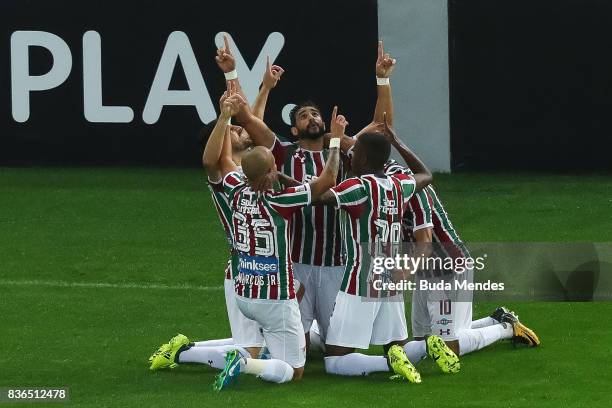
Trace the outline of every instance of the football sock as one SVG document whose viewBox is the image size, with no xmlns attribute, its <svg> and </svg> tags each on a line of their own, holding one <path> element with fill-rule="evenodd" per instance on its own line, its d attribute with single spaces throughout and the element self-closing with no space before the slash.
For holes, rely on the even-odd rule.
<svg viewBox="0 0 612 408">
<path fill-rule="evenodd" d="M 342 356 L 332 356 L 324 358 L 326 372 L 332 374 L 350 376 L 360 376 L 367 375 L 372 372 L 389 371 L 390 369 L 388 365 L 387 360 L 384 356 L 374 356 L 357 353 L 352 353 Z"/>
<path fill-rule="evenodd" d="M 458 333 L 458 337 L 460 350 L 460 355 L 464 355 L 481 349 L 501 339 L 509 339 L 513 337 L 513 330 L 511 324 L 497 324 L 477 329 L 469 329 L 463 330 Z"/>
<path fill-rule="evenodd" d="M 223 369 L 225 365 L 225 357 L 227 352 L 235 349 L 238 350 L 241 355 L 250 357 L 250 354 L 243 348 L 233 345 L 223 345 L 225 346 L 207 347 L 192 347 L 178 354 L 178 363 L 194 363 L 205 364 L 218 369 Z"/>
<path fill-rule="evenodd" d="M 218 346 L 231 345 L 235 344 L 233 338 L 228 338 L 224 339 L 218 339 L 194 342 L 192 347 L 211 347 Z"/>
<path fill-rule="evenodd" d="M 490 326 L 501 323 L 496 320 L 489 316 L 484 318 L 482 318 L 471 322 L 471 329 L 476 329 Z"/>
<path fill-rule="evenodd" d="M 266 381 L 277 383 L 284 383 L 292 380 L 294 372 L 293 368 L 287 362 L 277 359 L 264 360 L 248 358 L 242 358 L 240 364 L 241 372 L 254 375 Z"/>
<path fill-rule="evenodd" d="M 418 340 L 420 341 L 414 340 L 416 341 L 411 341 L 405 344 L 403 347 L 406 354 L 411 363 L 416 366 L 419 362 L 427 356 L 426 340 Z"/>
<path fill-rule="evenodd" d="M 316 332 L 312 330 L 310 330 L 309 334 L 310 342 L 309 349 L 312 351 L 316 351 L 325 352 L 325 347 L 324 342 L 319 333 Z"/>
</svg>

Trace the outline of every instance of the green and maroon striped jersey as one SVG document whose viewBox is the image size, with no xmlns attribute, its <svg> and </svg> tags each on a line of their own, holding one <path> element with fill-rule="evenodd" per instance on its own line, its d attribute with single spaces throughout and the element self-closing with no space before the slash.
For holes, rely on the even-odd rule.
<svg viewBox="0 0 612 408">
<path fill-rule="evenodd" d="M 228 198 L 223 188 L 223 181 L 214 182 L 209 179 L 208 182 L 208 186 L 211 193 L 214 204 L 220 220 L 225 232 L 230 252 L 230 258 L 225 269 L 225 279 L 233 279 L 237 272 L 238 257 L 236 253 L 233 249 L 232 239 L 230 226 L 231 226 L 232 213 L 228 199 Z"/>
<path fill-rule="evenodd" d="M 250 188 L 241 173 L 231 172 L 224 179 L 223 184 L 232 212 L 230 226 L 234 249 L 239 257 L 235 279 L 235 289 L 237 294 L 248 298 L 269 299 L 295 299 L 293 270 L 290 252 L 290 233 L 289 223 L 294 213 L 311 202 L 310 184 L 286 188 L 280 191 L 271 190 L 263 193 L 257 193 Z"/>
<path fill-rule="evenodd" d="M 340 231 L 340 224 L 338 214 L 332 206 L 307 206 L 295 212 L 291 221 L 291 257 L 294 262 L 317 266 L 339 266 L 344 264 Z M 308 183 L 321 174 L 329 154 L 329 150 L 313 151 L 302 149 L 295 143 L 281 141 L 278 136 L 272 149 L 278 170 L 283 173 L 302 183 Z M 343 179 L 343 170 L 341 162 L 338 177 L 338 183 Z"/>
<path fill-rule="evenodd" d="M 399 244 L 401 240 L 401 222 L 406 207 L 416 188 L 416 184 L 413 176 L 398 174 L 393 176 L 379 177 L 372 175 L 349 178 L 332 189 L 336 197 L 338 207 L 345 211 L 343 218 L 343 230 L 345 237 L 347 256 L 344 275 L 341 286 L 341 290 L 349 294 L 370 297 L 379 297 L 384 295 L 373 287 L 372 258 L 378 254 L 372 254 L 371 249 L 381 243 L 386 244 Z"/>
<path fill-rule="evenodd" d="M 459 236 L 451 221 L 432 184 L 423 189 L 421 193 L 426 194 L 425 198 L 419 198 L 419 202 L 409 207 L 409 211 L 405 213 L 403 222 L 406 230 L 415 230 L 421 228 L 432 227 L 432 242 L 443 244 L 439 248 L 445 252 L 445 256 L 449 256 L 454 258 L 461 257 L 466 258 L 470 256 L 469 251 Z M 411 170 L 407 167 L 399 164 L 394 160 L 389 160 L 385 166 L 385 173 L 389 175 L 400 174 L 413 174 Z"/>
</svg>

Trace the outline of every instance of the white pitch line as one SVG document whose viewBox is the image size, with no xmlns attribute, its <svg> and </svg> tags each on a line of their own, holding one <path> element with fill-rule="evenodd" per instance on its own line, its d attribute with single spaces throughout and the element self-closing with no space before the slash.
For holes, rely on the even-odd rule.
<svg viewBox="0 0 612 408">
<path fill-rule="evenodd" d="M 11 286 L 43 286 L 54 287 L 77 288 L 89 288 L 94 289 L 103 288 L 126 289 L 150 289 L 173 290 L 186 290 L 213 291 L 222 290 L 224 286 L 198 286 L 185 284 L 185 285 L 144 284 L 130 283 L 81 282 L 53 281 L 31 280 L 10 280 L 0 279 L 0 285 Z"/>
</svg>

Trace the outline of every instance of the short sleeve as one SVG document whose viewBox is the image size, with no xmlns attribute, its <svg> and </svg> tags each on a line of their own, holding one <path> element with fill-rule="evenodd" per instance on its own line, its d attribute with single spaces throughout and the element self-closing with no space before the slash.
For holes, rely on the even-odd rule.
<svg viewBox="0 0 612 408">
<path fill-rule="evenodd" d="M 290 147 L 294 145 L 294 143 L 286 141 L 283 141 L 279 135 L 276 135 L 274 143 L 271 149 L 270 149 L 274 157 L 277 169 L 281 169 L 286 157 L 288 151 Z"/>
<path fill-rule="evenodd" d="M 311 203 L 311 192 L 309 184 L 303 184 L 303 185 L 292 187 L 288 187 L 277 193 L 271 193 L 267 194 L 267 200 L 274 210 L 278 212 L 282 216 L 288 220 L 294 212 Z"/>
<path fill-rule="evenodd" d="M 432 215 L 432 207 L 433 201 L 425 189 L 414 194 L 410 199 L 407 207 L 412 214 L 412 230 L 415 231 L 426 228 L 433 228 Z"/>
<path fill-rule="evenodd" d="M 227 174 L 223 179 L 223 192 L 229 197 L 231 196 L 233 191 L 237 188 L 245 184 L 244 177 L 238 172 L 234 171 Z"/>
<path fill-rule="evenodd" d="M 207 178 L 208 185 L 210 186 L 211 190 L 215 192 L 223 193 L 225 192 L 223 186 L 223 179 L 221 179 L 217 181 L 211 181 L 210 178 Z"/>
<path fill-rule="evenodd" d="M 399 181 L 400 187 L 402 191 L 403 201 L 404 206 L 407 206 L 410 199 L 415 194 L 416 186 L 416 181 L 412 175 L 400 174 L 395 174 L 393 177 Z"/>
<path fill-rule="evenodd" d="M 411 175 L 414 173 L 407 167 L 402 165 L 395 160 L 393 159 L 389 159 L 385 165 L 384 170 L 385 174 L 389 176 L 392 176 L 398 174 L 402 174 Z"/>
<path fill-rule="evenodd" d="M 360 216 L 363 209 L 363 203 L 367 200 L 368 196 L 366 189 L 361 179 L 354 177 L 346 180 L 331 189 L 336 198 L 336 207 L 347 211 L 351 217 L 356 218 Z"/>
</svg>

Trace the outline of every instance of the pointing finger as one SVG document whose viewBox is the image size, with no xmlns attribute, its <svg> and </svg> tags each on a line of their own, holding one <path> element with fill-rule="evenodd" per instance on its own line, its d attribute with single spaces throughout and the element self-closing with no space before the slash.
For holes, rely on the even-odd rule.
<svg viewBox="0 0 612 408">
<path fill-rule="evenodd" d="M 224 41 L 225 49 L 228 53 L 230 52 L 230 48 L 229 41 L 227 35 L 222 36 L 224 37 Z"/>
</svg>

